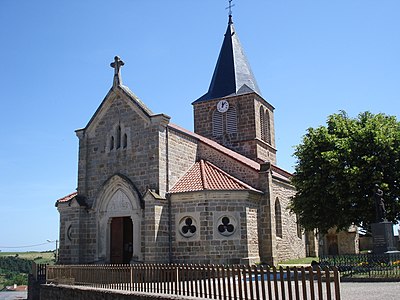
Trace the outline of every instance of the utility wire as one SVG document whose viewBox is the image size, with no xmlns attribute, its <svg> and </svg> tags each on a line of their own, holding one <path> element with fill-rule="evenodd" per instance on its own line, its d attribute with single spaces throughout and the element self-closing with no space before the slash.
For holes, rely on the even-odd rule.
<svg viewBox="0 0 400 300">
<path fill-rule="evenodd" d="M 17 246 L 1 246 L 0 244 L 0 248 L 6 248 L 8 249 L 17 248 L 15 249 L 20 248 L 27 248 L 40 246 L 47 245 L 52 242 L 48 242 L 44 243 L 31 245 Z"/>
</svg>

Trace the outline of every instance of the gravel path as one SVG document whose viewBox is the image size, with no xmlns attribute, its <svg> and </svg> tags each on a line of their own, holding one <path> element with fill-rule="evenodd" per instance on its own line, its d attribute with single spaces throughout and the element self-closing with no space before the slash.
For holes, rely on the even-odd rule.
<svg viewBox="0 0 400 300">
<path fill-rule="evenodd" d="M 372 282 L 368 283 L 346 282 L 341 282 L 341 299 L 346 300 L 373 300 L 377 299 L 382 300 L 400 300 L 400 282 Z"/>
</svg>

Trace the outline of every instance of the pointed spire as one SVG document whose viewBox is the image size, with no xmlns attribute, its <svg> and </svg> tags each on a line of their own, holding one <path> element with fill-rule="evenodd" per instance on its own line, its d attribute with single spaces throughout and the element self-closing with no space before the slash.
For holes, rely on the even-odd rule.
<svg viewBox="0 0 400 300">
<path fill-rule="evenodd" d="M 114 62 L 111 63 L 110 66 L 115 69 L 114 70 L 113 87 L 120 86 L 122 85 L 122 81 L 121 76 L 120 69 L 124 64 L 124 62 L 117 56 L 114 57 Z"/>
<path fill-rule="evenodd" d="M 255 92 L 261 95 L 259 88 L 240 42 L 233 25 L 232 14 L 229 15 L 228 25 L 218 59 L 213 75 L 208 92 L 197 100 L 194 102 L 198 102 L 230 95 L 241 94 L 252 92 Z"/>
</svg>

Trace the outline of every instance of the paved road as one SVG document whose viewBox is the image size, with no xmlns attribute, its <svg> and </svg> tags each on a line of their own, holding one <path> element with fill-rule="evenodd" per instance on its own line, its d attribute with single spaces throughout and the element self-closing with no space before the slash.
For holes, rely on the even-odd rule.
<svg viewBox="0 0 400 300">
<path fill-rule="evenodd" d="M 0 292 L 0 300 L 12 300 L 23 299 L 27 299 L 27 292 Z"/>
<path fill-rule="evenodd" d="M 400 300 L 400 282 L 379 282 L 367 283 L 345 282 L 341 282 L 341 298 L 344 300 L 373 300 L 377 299 L 382 300 Z"/>
<path fill-rule="evenodd" d="M 341 282 L 341 296 L 342 300 L 400 300 L 400 282 L 391 282 L 369 283 Z M 0 292 L 0 300 L 8 300 L 27 299 L 27 292 Z"/>
</svg>

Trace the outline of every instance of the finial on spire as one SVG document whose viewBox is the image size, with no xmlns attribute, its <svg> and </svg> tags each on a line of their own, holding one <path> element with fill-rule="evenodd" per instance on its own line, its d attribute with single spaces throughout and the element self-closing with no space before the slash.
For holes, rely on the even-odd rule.
<svg viewBox="0 0 400 300">
<path fill-rule="evenodd" d="M 236 5 L 231 3 L 233 2 L 232 1 L 234 0 L 228 0 L 229 4 L 227 8 L 226 6 L 226 9 L 229 9 L 229 15 L 231 18 L 232 14 L 232 7 Z"/>
<path fill-rule="evenodd" d="M 122 84 L 121 74 L 120 73 L 120 69 L 124 64 L 124 62 L 117 56 L 114 57 L 114 63 L 113 61 L 110 65 L 113 69 L 114 67 L 114 72 L 113 87 L 118 86 Z"/>
</svg>

